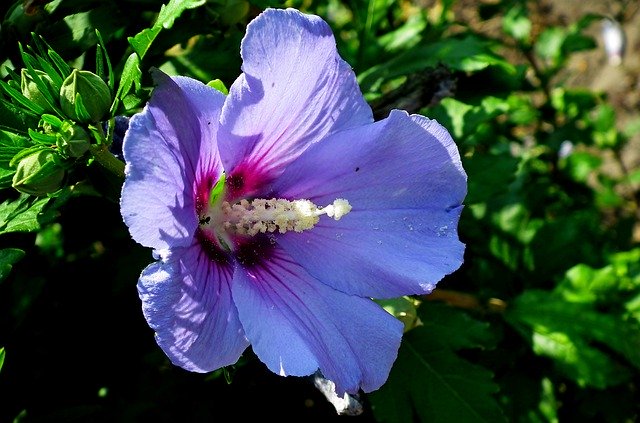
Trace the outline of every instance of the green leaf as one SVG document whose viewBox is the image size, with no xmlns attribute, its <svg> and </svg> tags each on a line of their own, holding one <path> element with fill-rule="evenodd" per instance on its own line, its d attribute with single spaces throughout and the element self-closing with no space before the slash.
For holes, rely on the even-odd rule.
<svg viewBox="0 0 640 423">
<path fill-rule="evenodd" d="M 15 156 L 32 145 L 27 138 L 1 131 L 0 132 L 0 188 L 7 188 L 11 186 L 13 174 L 15 173 L 15 169 L 10 164 L 14 156 Z"/>
<path fill-rule="evenodd" d="M 12 183 L 13 175 L 15 174 L 15 170 L 9 169 L 0 169 L 0 189 L 3 189 L 11 187 Z"/>
<path fill-rule="evenodd" d="M 531 31 L 532 25 L 530 20 L 527 16 L 527 9 L 521 5 L 516 5 L 508 10 L 505 14 L 503 20 L 503 28 L 506 33 L 519 41 L 524 42 L 528 41 Z"/>
<path fill-rule="evenodd" d="M 403 422 L 416 421 L 413 417 L 415 412 L 423 422 L 494 422 L 505 421 L 501 411 L 492 395 L 497 391 L 497 387 L 492 381 L 492 374 L 484 368 L 474 365 L 460 358 L 442 342 L 430 336 L 424 328 L 416 328 L 408 333 L 399 351 L 397 360 L 385 385 L 370 395 L 374 414 L 380 422 Z"/>
<path fill-rule="evenodd" d="M 429 116 L 436 120 L 450 130 L 456 139 L 461 139 L 467 135 L 469 131 L 469 126 L 467 116 L 470 116 L 474 111 L 474 106 L 462 102 L 452 98 L 444 98 L 438 106 L 430 110 Z"/>
<path fill-rule="evenodd" d="M 61 56 L 47 43 L 43 37 L 36 34 L 32 34 L 34 44 L 37 48 L 33 49 L 29 47 L 32 51 L 37 50 L 38 54 L 35 56 L 41 56 L 38 61 L 41 63 L 49 63 L 53 68 L 51 68 L 47 65 L 41 69 L 50 74 L 55 84 L 58 88 L 62 85 L 62 80 L 68 76 L 71 72 L 71 68 Z M 56 74 L 56 76 L 52 76 L 51 74 Z"/>
<path fill-rule="evenodd" d="M 24 257 L 25 254 L 23 250 L 18 249 L 14 248 L 6 248 L 1 250 L 0 251 L 0 282 L 6 278 L 9 274 L 14 264 Z"/>
<path fill-rule="evenodd" d="M 591 346 L 580 337 L 573 337 L 566 333 L 553 331 L 543 327 L 535 327 L 532 336 L 532 343 L 533 351 L 539 355 L 544 355 L 554 359 L 559 370 L 582 386 L 591 386 L 602 389 L 622 383 L 629 379 L 628 369 L 614 362 L 603 352 Z"/>
<path fill-rule="evenodd" d="M 20 49 L 24 64 L 27 68 L 27 71 L 31 78 L 38 88 L 39 91 L 51 108 L 59 113 L 60 111 L 57 99 L 57 93 L 52 93 L 50 88 L 46 84 L 43 79 L 35 70 L 39 62 L 35 57 L 25 52 L 20 45 Z M 54 70 L 49 76 L 54 86 L 58 81 L 57 89 L 61 86 L 60 77 Z M 48 67 L 46 68 L 52 70 Z"/>
<path fill-rule="evenodd" d="M 40 69 L 46 73 L 51 79 L 52 85 L 55 91 L 59 91 L 63 81 L 63 79 L 58 71 L 50 61 L 48 56 L 43 57 L 39 56 L 36 56 L 37 61 Z"/>
<path fill-rule="evenodd" d="M 124 66 L 115 100 L 112 105 L 110 112 L 112 116 L 117 110 L 118 105 L 129 93 L 134 85 L 137 92 L 141 87 L 141 83 L 142 73 L 140 69 L 140 59 L 136 53 L 131 53 L 127 59 Z"/>
<path fill-rule="evenodd" d="M 571 53 L 582 51 L 590 50 L 596 48 L 597 44 L 593 37 L 586 35 L 576 33 L 574 34 L 569 34 L 565 39 L 562 46 L 563 53 L 567 55 Z"/>
<path fill-rule="evenodd" d="M 130 44 L 141 60 L 144 57 L 154 39 L 155 39 L 162 29 L 167 29 L 171 28 L 174 22 L 185 10 L 199 7 L 206 3 L 206 0 L 170 0 L 166 5 L 162 5 L 158 16 L 154 25 L 150 28 L 145 29 L 133 37 L 128 38 Z"/>
<path fill-rule="evenodd" d="M 640 249 L 634 249 L 629 251 L 621 252 L 609 256 L 609 264 L 600 268 L 594 268 L 581 263 L 567 270 L 564 278 L 557 286 L 554 291 L 568 301 L 574 303 L 581 303 L 599 305 L 603 305 L 625 299 L 631 294 L 640 294 Z"/>
<path fill-rule="evenodd" d="M 640 325 L 611 313 L 604 313 L 597 310 L 590 304 L 570 303 L 557 293 L 530 289 L 515 299 L 504 317 L 531 342 L 534 352 L 551 358 L 565 375 L 575 380 L 579 385 L 603 388 L 619 384 L 627 380 L 630 375 L 629 369 L 615 356 L 606 353 L 608 348 L 617 352 L 636 368 L 640 367 Z M 605 351 L 600 346 L 606 346 Z"/>
<path fill-rule="evenodd" d="M 37 126 L 40 115 L 20 107 L 6 100 L 0 94 L 0 130 L 23 135 L 27 135 L 27 128 Z"/>
<path fill-rule="evenodd" d="M 597 242 L 599 233 L 600 216 L 593 210 L 586 209 L 568 213 L 564 216 L 545 219 L 544 224 L 536 232 L 530 244 L 531 253 L 536 277 L 547 278 L 559 273 L 565 272 L 574 263 L 589 262 L 599 256 Z"/>
<path fill-rule="evenodd" d="M 586 183 L 590 175 L 601 166 L 603 161 L 602 157 L 593 154 L 593 153 L 586 151 L 577 151 L 572 153 L 560 162 L 560 168 L 564 170 L 576 181 Z"/>
<path fill-rule="evenodd" d="M 416 421 L 415 416 L 425 422 L 498 422 L 506 420 L 493 395 L 498 391 L 498 386 L 492 382 L 492 373 L 482 367 L 472 364 L 458 356 L 454 350 L 461 348 L 478 347 L 487 336 L 487 325 L 475 321 L 461 311 L 434 304 L 422 304 L 420 316 L 425 325 L 414 329 L 406 333 L 387 383 L 369 396 L 374 414 L 378 421 L 390 423 Z"/>
<path fill-rule="evenodd" d="M 0 204 L 0 234 L 15 232 L 29 232 L 37 230 L 41 228 L 41 222 L 45 216 L 42 215 L 44 207 L 49 203 L 50 198 L 39 198 L 35 199 L 31 196 L 22 194 L 17 200 L 7 200 Z"/>
<path fill-rule="evenodd" d="M 565 29 L 558 27 L 551 27 L 544 30 L 539 36 L 535 45 L 535 51 L 537 55 L 544 59 L 555 61 L 559 60 L 562 54 L 562 46 L 567 35 Z"/>
<path fill-rule="evenodd" d="M 71 68 L 60 55 L 51 48 L 49 48 L 47 52 L 49 57 L 58 69 L 62 76 L 62 79 L 66 78 L 67 76 L 71 74 Z"/>
<path fill-rule="evenodd" d="M 469 72 L 481 70 L 491 66 L 498 66 L 512 73 L 516 71 L 514 66 L 493 51 L 490 43 L 474 36 L 468 36 L 461 39 L 450 38 L 428 44 L 421 44 L 408 50 L 385 63 L 371 68 L 364 72 L 358 77 L 361 88 L 364 92 L 372 91 L 372 88 L 379 86 L 383 81 L 421 71 L 431 67 L 435 67 L 442 64 L 451 69 Z"/>
<path fill-rule="evenodd" d="M 114 73 L 110 58 L 103 39 L 99 31 L 96 29 L 96 36 L 98 39 L 98 43 L 96 51 L 96 66 L 97 74 L 104 80 L 108 81 L 109 90 L 113 95 L 115 84 Z M 105 75 L 104 68 L 105 63 L 107 68 Z"/>
<path fill-rule="evenodd" d="M 90 10 L 86 10 L 87 6 L 83 7 L 84 11 L 67 15 L 62 19 L 52 24 L 45 33 L 48 40 L 53 44 L 57 46 L 59 52 L 64 56 L 70 55 L 74 52 L 81 51 L 86 51 L 95 46 L 98 42 L 98 38 L 95 31 L 98 30 L 103 34 L 114 34 L 123 28 L 124 15 L 122 9 L 115 6 L 113 2 L 95 2 L 96 7 Z M 65 77 L 69 74 L 62 73 Z"/>
<path fill-rule="evenodd" d="M 391 53 L 404 50 L 416 46 L 421 40 L 421 35 L 427 26 L 427 22 L 425 18 L 422 14 L 418 14 L 412 16 L 401 26 L 395 30 L 385 34 L 378 38 L 378 43 L 387 53 Z"/>
<path fill-rule="evenodd" d="M 375 301 L 389 313 L 405 324 L 404 325 L 404 332 L 408 331 L 420 324 L 417 314 L 417 306 L 418 302 L 414 299 L 408 296 L 403 296 L 403 297 L 384 299 L 376 299 Z"/>
<path fill-rule="evenodd" d="M 517 168 L 518 160 L 507 154 L 476 154 L 464 160 L 464 166 L 469 176 L 468 181 L 468 194 L 465 200 L 465 204 L 472 204 L 484 202 L 490 200 L 500 193 L 506 193 L 509 188 L 509 184 L 515 179 L 515 175 Z"/>
<path fill-rule="evenodd" d="M 1 348 L 0 349 L 0 370 L 1 372 L 4 363 L 5 357 L 5 348 L 3 347 Z"/>
<path fill-rule="evenodd" d="M 477 132 L 482 123 L 489 122 L 498 116 L 505 113 L 509 110 L 509 104 L 503 99 L 489 96 L 484 98 L 477 104 L 467 104 L 452 98 L 444 98 L 437 107 L 428 109 L 428 115 L 452 131 L 452 135 L 457 139 L 462 140 Z"/>
<path fill-rule="evenodd" d="M 419 309 L 419 315 L 422 322 L 422 326 L 434 337 L 440 340 L 453 350 L 458 350 L 468 348 L 490 348 L 494 347 L 494 340 L 488 323 L 472 318 L 468 313 L 441 303 L 429 302 L 424 302 Z"/>
<path fill-rule="evenodd" d="M 26 109 L 30 112 L 37 115 L 41 115 L 45 111 L 43 108 L 27 98 L 20 92 L 12 87 L 4 81 L 0 80 L 0 86 L 9 97 L 16 101 L 16 103 L 20 105 Z"/>
<path fill-rule="evenodd" d="M 55 145 L 57 139 L 55 135 L 38 132 L 29 128 L 28 131 L 30 137 L 33 141 L 47 145 Z"/>
</svg>

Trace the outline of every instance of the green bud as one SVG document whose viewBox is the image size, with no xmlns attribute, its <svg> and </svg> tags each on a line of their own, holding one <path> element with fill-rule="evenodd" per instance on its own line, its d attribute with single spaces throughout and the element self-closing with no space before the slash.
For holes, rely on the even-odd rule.
<svg viewBox="0 0 640 423">
<path fill-rule="evenodd" d="M 405 296 L 391 299 L 376 300 L 376 302 L 388 312 L 401 321 L 404 325 L 404 333 L 412 329 L 420 324 L 417 314 L 417 307 L 419 302 L 409 297 Z"/>
<path fill-rule="evenodd" d="M 112 100 L 109 88 L 105 82 L 97 75 L 88 71 L 74 69 L 70 75 L 65 80 L 62 85 L 60 92 L 60 101 L 63 112 L 69 117 L 77 121 L 86 123 L 93 122 L 99 122 L 106 115 L 110 108 Z"/>
<path fill-rule="evenodd" d="M 77 158 L 82 156 L 89 150 L 91 139 L 89 132 L 79 125 L 74 124 L 72 121 L 68 120 L 63 122 L 57 133 L 58 137 L 57 145 L 64 157 L 70 157 Z"/>
<path fill-rule="evenodd" d="M 13 177 L 12 186 L 17 190 L 24 193 L 37 196 L 42 196 L 57 191 L 61 187 L 65 175 L 65 171 L 54 159 L 55 153 L 50 149 L 44 148 L 35 151 L 25 156 L 18 162 L 16 172 Z"/>
<path fill-rule="evenodd" d="M 45 109 L 45 113 L 53 113 L 54 109 L 49 103 L 38 87 L 36 83 L 32 78 L 27 69 L 23 68 L 21 72 L 21 91 L 24 96 L 38 105 Z M 51 88 L 53 84 L 49 75 L 43 71 L 35 70 L 35 71 L 49 88 Z M 52 88 L 50 91 L 53 92 Z"/>
</svg>

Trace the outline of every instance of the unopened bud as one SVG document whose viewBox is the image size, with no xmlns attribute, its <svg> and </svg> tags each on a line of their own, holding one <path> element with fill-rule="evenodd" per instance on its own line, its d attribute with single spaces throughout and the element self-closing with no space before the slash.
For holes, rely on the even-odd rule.
<svg viewBox="0 0 640 423">
<path fill-rule="evenodd" d="M 379 299 L 375 301 L 387 311 L 387 312 L 391 314 L 404 324 L 404 332 L 406 332 L 421 324 L 417 315 L 417 302 L 413 299 L 407 296 L 389 299 Z"/>
<path fill-rule="evenodd" d="M 67 130 L 64 148 L 67 154 L 72 157 L 78 158 L 85 154 L 89 149 L 91 137 L 87 131 L 82 127 L 78 125 L 74 125 Z"/>
<path fill-rule="evenodd" d="M 97 75 L 88 71 L 74 69 L 70 75 L 65 80 L 62 85 L 60 92 L 60 101 L 63 112 L 71 118 L 77 121 L 85 123 L 101 121 L 110 109 L 112 100 L 110 91 L 108 85 Z"/>
<path fill-rule="evenodd" d="M 54 111 L 52 105 L 48 102 L 38 86 L 29 73 L 28 70 L 23 68 L 21 72 L 21 91 L 24 96 L 44 109 L 46 113 L 53 113 Z M 53 92 L 52 85 L 52 80 L 48 74 L 39 70 L 34 70 L 42 80 L 50 91 Z"/>
<path fill-rule="evenodd" d="M 61 187 L 65 175 L 65 171 L 54 159 L 55 153 L 46 147 L 33 152 L 20 159 L 17 165 L 16 172 L 13 177 L 12 184 L 13 188 L 21 192 L 32 195 L 40 196 L 57 191 Z"/>
</svg>

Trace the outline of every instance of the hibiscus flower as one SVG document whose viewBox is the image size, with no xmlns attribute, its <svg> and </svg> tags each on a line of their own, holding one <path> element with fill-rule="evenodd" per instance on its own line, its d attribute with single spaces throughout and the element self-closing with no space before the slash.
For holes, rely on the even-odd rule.
<svg viewBox="0 0 640 423">
<path fill-rule="evenodd" d="M 143 270 L 137 285 L 144 314 L 160 346 L 173 363 L 191 371 L 207 372 L 235 363 L 248 346 L 269 369 L 281 375 L 311 375 L 319 369 L 325 378 L 335 382 L 337 394 L 376 391 L 386 380 L 402 339 L 403 325 L 371 299 L 430 293 L 438 281 L 461 266 L 464 248 L 456 232 L 466 190 L 466 178 L 455 142 L 441 125 L 422 116 L 395 110 L 386 119 L 375 122 L 350 67 L 339 55 L 330 27 L 320 18 L 293 10 L 267 9 L 249 24 L 241 46 L 243 71 L 226 96 L 196 80 L 153 72 L 156 86 L 146 107 L 132 118 L 122 146 L 127 170 L 121 198 L 121 212 L 134 240 L 153 249 L 156 261 Z"/>
</svg>

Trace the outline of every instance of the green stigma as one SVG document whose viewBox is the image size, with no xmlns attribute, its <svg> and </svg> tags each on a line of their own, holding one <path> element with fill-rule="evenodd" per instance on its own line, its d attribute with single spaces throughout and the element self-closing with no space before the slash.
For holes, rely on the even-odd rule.
<svg viewBox="0 0 640 423">
<path fill-rule="evenodd" d="M 209 198 L 209 206 L 213 208 L 224 195 L 225 184 L 226 178 L 226 174 L 223 172 L 218 180 L 211 190 Z"/>
</svg>

